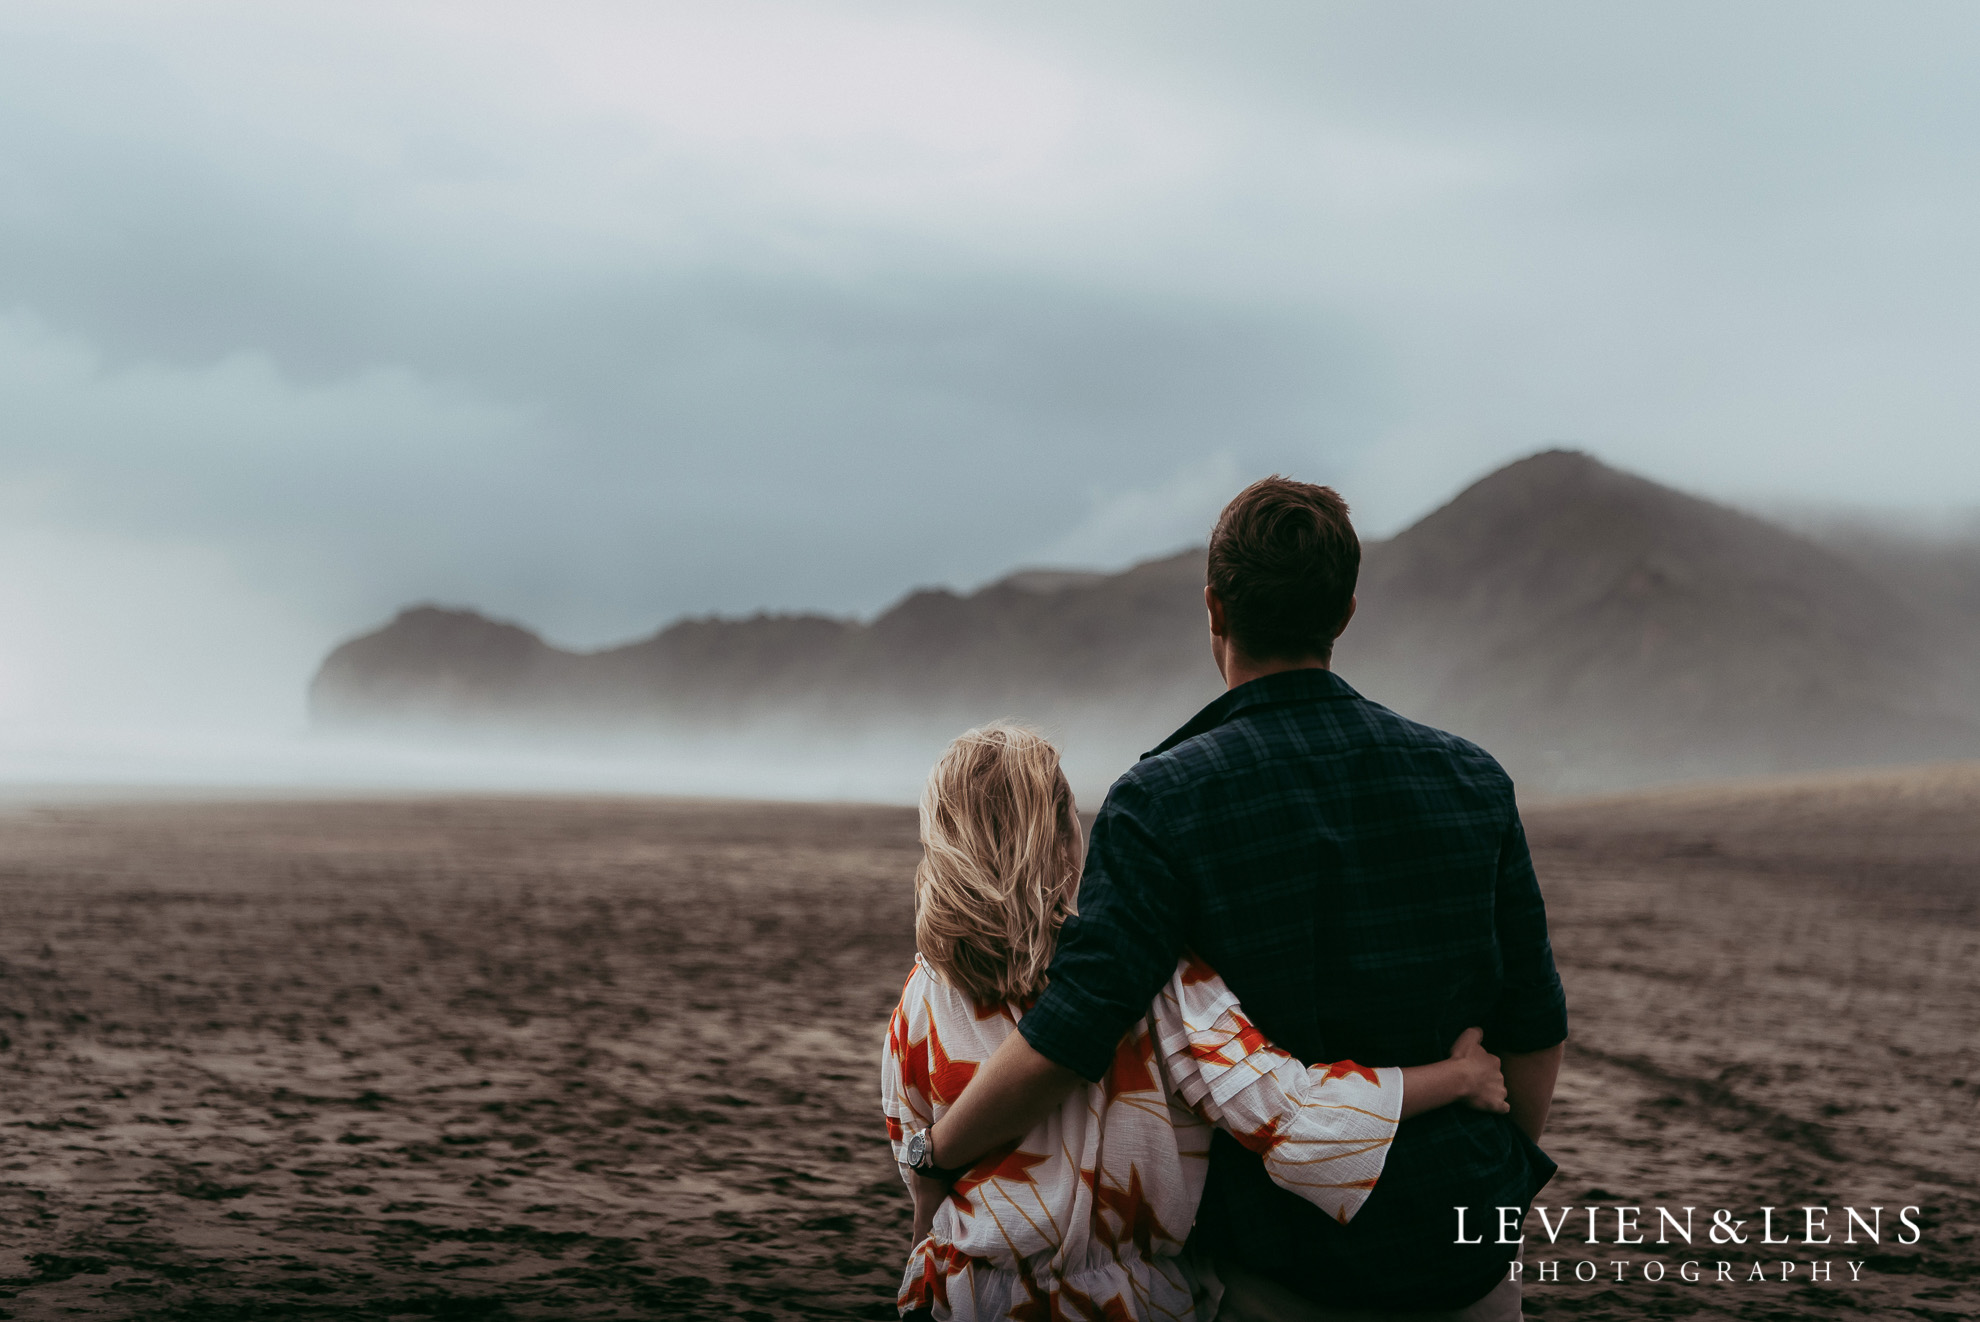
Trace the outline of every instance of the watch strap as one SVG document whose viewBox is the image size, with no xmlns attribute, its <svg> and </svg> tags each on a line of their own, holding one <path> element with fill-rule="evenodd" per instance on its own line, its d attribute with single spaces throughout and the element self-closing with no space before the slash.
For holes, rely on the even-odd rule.
<svg viewBox="0 0 1980 1322">
<path fill-rule="evenodd" d="M 912 1168 L 918 1174 L 945 1184 L 953 1184 L 969 1171 L 971 1167 L 966 1165 L 954 1168 L 945 1168 L 934 1165 L 932 1157 L 932 1128 L 923 1132 L 923 1160 Z"/>
</svg>

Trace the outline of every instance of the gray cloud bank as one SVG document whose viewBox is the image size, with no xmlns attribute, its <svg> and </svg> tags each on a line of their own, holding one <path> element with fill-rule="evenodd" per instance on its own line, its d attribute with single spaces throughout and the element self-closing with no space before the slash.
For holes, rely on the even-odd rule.
<svg viewBox="0 0 1980 1322">
<path fill-rule="evenodd" d="M 1963 5 L 1309 5 L 891 6 L 860 4 L 357 8 L 97 4 L 11 6 L 0 18 L 0 598 L 18 626 L 0 661 L 0 724 L 299 721 L 302 682 L 328 643 L 415 599 L 469 603 L 583 646 L 641 634 L 678 613 L 800 607 L 869 613 L 919 582 L 975 583 L 1024 562 L 1121 563 L 1192 541 L 1233 486 L 1272 468 L 1338 483 L 1374 531 L 1390 531 L 1503 459 L 1563 439 L 1674 484 L 1731 498 L 1915 508 L 1980 505 L 1980 269 L 1969 244 L 1979 209 L 1980 34 Z"/>
</svg>

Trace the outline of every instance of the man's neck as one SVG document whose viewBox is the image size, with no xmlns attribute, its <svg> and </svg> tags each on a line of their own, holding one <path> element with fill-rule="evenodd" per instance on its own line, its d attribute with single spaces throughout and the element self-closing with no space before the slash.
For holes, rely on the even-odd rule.
<svg viewBox="0 0 1980 1322">
<path fill-rule="evenodd" d="M 1331 656 L 1290 659 L 1255 660 L 1233 649 L 1227 649 L 1223 655 L 1221 668 L 1228 690 L 1272 674 L 1295 670 L 1331 670 Z"/>
</svg>

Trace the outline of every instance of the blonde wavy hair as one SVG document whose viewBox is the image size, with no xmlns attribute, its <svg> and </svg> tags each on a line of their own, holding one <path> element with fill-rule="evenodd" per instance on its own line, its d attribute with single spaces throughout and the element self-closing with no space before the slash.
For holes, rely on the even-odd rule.
<svg viewBox="0 0 1980 1322">
<path fill-rule="evenodd" d="M 920 802 L 920 836 L 924 855 L 915 872 L 917 945 L 923 957 L 944 981 L 983 1003 L 1023 1001 L 1042 992 L 1059 927 L 1074 911 L 1083 842 L 1074 800 L 1054 746 L 1033 730 L 1002 723 L 971 729 L 953 741 L 932 770 Z"/>
</svg>

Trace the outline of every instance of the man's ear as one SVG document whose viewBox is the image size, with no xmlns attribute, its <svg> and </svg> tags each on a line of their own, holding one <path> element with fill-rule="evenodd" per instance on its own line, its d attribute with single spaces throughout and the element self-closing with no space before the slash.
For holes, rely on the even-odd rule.
<svg viewBox="0 0 1980 1322">
<path fill-rule="evenodd" d="M 1349 604 L 1335 635 L 1336 640 L 1345 631 L 1355 614 L 1358 603 L 1358 597 L 1351 595 Z"/>
<path fill-rule="evenodd" d="M 1216 638 L 1227 638 L 1229 633 L 1224 604 L 1213 588 L 1207 585 L 1204 589 L 1204 599 L 1209 618 L 1210 633 Z"/>
</svg>

